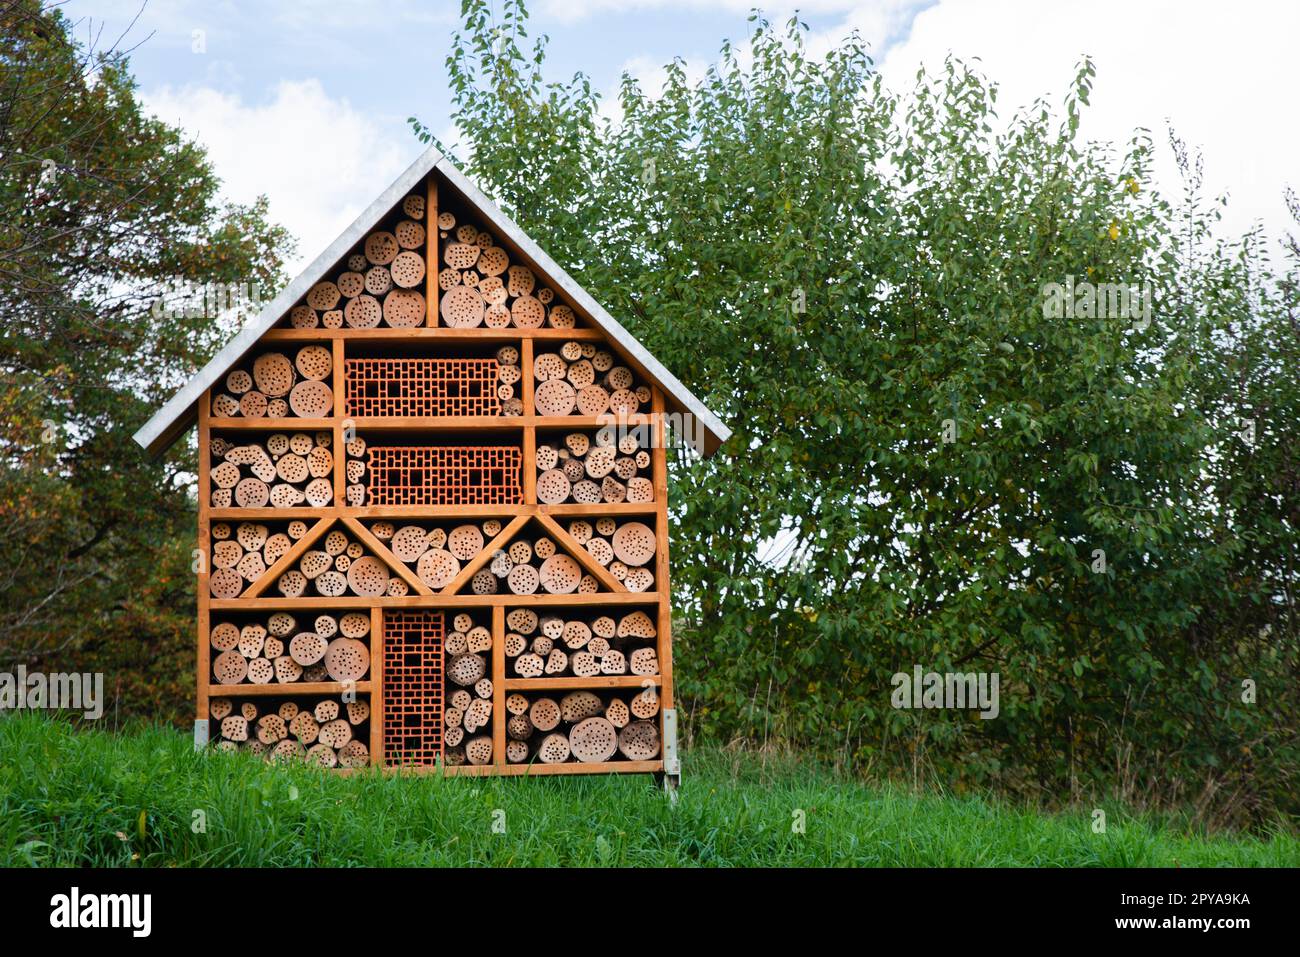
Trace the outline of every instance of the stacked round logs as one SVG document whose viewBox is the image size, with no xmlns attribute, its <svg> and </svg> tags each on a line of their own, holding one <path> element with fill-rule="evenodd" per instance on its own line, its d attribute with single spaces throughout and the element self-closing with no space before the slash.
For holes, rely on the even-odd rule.
<svg viewBox="0 0 1300 957">
<path fill-rule="evenodd" d="M 342 529 L 334 528 L 299 558 L 298 567 L 284 572 L 277 582 L 278 591 L 286 598 L 300 598 L 309 591 L 325 597 L 340 597 L 349 593 L 365 598 L 401 595 L 407 592 L 405 583 L 391 575 L 389 568 L 379 559 L 369 554 L 361 543 L 354 541 Z"/>
<path fill-rule="evenodd" d="M 523 401 L 520 397 L 522 373 L 519 348 L 512 346 L 503 346 L 495 353 L 498 364 L 498 397 L 501 401 L 500 415 L 509 416 L 520 416 L 524 414 Z"/>
<path fill-rule="evenodd" d="M 370 631 L 370 616 L 365 612 L 317 615 L 309 628 L 300 628 L 297 618 L 287 612 L 280 611 L 241 626 L 229 620 L 218 621 L 210 631 L 212 677 L 217 683 L 228 685 L 243 683 L 259 684 L 333 681 L 337 682 L 360 681 L 368 675 L 370 661 L 369 646 L 364 640 Z"/>
<path fill-rule="evenodd" d="M 446 684 L 444 719 L 444 759 L 448 765 L 486 765 L 492 761 L 492 739 L 491 728 L 493 684 L 489 676 L 492 635 L 485 615 L 478 622 L 469 612 L 461 612 L 452 617 L 452 629 L 444 639 Z"/>
<path fill-rule="evenodd" d="M 377 230 L 369 234 L 332 274 L 332 278 L 321 281 L 312 287 L 301 302 L 290 310 L 286 323 L 293 328 L 375 328 L 381 325 L 397 328 L 410 328 L 425 325 L 426 302 L 422 291 L 426 270 L 424 252 L 426 241 L 424 197 L 410 195 L 403 202 L 401 212 L 392 228 Z"/>
<path fill-rule="evenodd" d="M 328 380 L 332 371 L 332 354 L 329 346 L 314 344 L 300 347 L 292 360 L 284 353 L 274 351 L 261 354 L 250 364 L 244 363 L 227 374 L 223 391 L 214 390 L 210 410 L 213 417 L 276 418 L 290 417 L 319 418 L 331 416 L 335 400 Z"/>
<path fill-rule="evenodd" d="M 216 749 L 223 752 L 243 751 L 259 755 L 271 763 L 302 762 L 328 768 L 354 768 L 368 766 L 370 759 L 367 744 L 370 713 L 368 701 L 360 698 L 350 702 L 339 698 L 316 698 L 300 700 L 218 698 L 209 699 L 211 738 Z"/>
<path fill-rule="evenodd" d="M 531 269 L 520 263 L 512 264 L 506 250 L 496 244 L 491 234 L 467 223 L 457 226 L 455 215 L 442 211 L 437 222 L 443 244 L 442 267 L 438 275 L 440 316 L 442 324 L 449 327 L 530 328 L 575 328 L 576 317 L 572 307 L 556 300 L 554 292 L 548 288 L 537 288 L 537 280 Z"/>
<path fill-rule="evenodd" d="M 556 352 L 543 352 L 535 356 L 533 364 L 535 409 L 539 416 L 563 416 L 573 414 L 596 416 L 608 413 L 621 417 L 629 416 L 649 406 L 651 395 L 649 387 L 635 383 L 633 373 L 627 366 L 617 365 L 612 354 L 589 342 L 569 341 Z"/>
<path fill-rule="evenodd" d="M 644 592 L 654 587 L 654 575 L 648 565 L 655 557 L 657 545 L 654 529 L 640 521 L 619 521 L 606 517 L 592 520 L 576 519 L 569 522 L 567 528 L 569 535 L 586 549 L 597 562 L 608 568 L 610 574 L 632 592 Z"/>
<path fill-rule="evenodd" d="M 486 569 L 488 574 L 475 576 L 473 587 L 477 594 L 493 594 L 499 591 L 508 591 L 517 595 L 530 595 L 542 591 L 553 594 L 594 593 L 600 590 L 599 581 L 593 576 L 585 573 L 578 561 L 558 547 L 553 539 L 544 535 L 533 537 L 517 537 L 504 549 L 494 554 Z"/>
<path fill-rule="evenodd" d="M 551 764 L 567 762 L 600 763 L 621 759 L 638 761 L 655 759 L 660 753 L 659 725 L 654 719 L 659 710 L 658 693 L 653 686 L 637 691 L 613 692 L 575 691 L 556 697 L 510 693 L 504 704 L 508 715 L 506 756 L 509 763 L 521 763 L 531 760 Z"/>
<path fill-rule="evenodd" d="M 292 548 L 294 542 L 307 534 L 307 524 L 302 521 L 291 521 L 273 531 L 265 524 L 241 523 L 234 527 L 224 522 L 214 523 L 211 528 L 211 567 L 209 573 L 209 588 L 213 597 L 223 599 L 237 598 L 246 587 L 256 581 L 287 552 Z"/>
<path fill-rule="evenodd" d="M 210 444 L 211 460 L 209 475 L 213 486 L 210 499 L 213 507 L 224 508 L 235 506 L 242 508 L 311 506 L 324 507 L 333 503 L 333 457 L 330 432 L 320 431 L 312 435 L 305 433 L 275 433 L 259 440 L 237 445 L 225 437 L 214 437 Z"/>
<path fill-rule="evenodd" d="M 659 674 L 655 626 L 650 616 L 640 610 L 617 617 L 601 613 L 580 616 L 567 612 L 562 615 L 516 607 L 507 613 L 504 649 L 508 661 L 507 674 L 526 679 L 570 676 L 586 678 L 602 675 L 626 675 L 653 676 Z"/>
<path fill-rule="evenodd" d="M 560 443 L 544 443 L 537 446 L 535 461 L 539 474 L 536 483 L 538 499 L 544 504 L 560 504 L 565 502 L 618 504 L 623 502 L 644 503 L 654 501 L 654 489 L 651 474 L 651 456 L 641 427 L 621 432 L 612 426 L 607 426 L 590 435 L 582 432 L 568 433 Z"/>
<path fill-rule="evenodd" d="M 413 569 L 419 578 L 433 590 L 440 590 L 451 584 L 466 563 L 474 559 L 493 538 L 501 532 L 502 524 L 499 520 L 491 519 L 475 524 L 462 524 L 451 527 L 422 524 L 398 524 L 387 520 L 374 523 L 370 529 L 377 539 L 385 542 L 396 557 Z M 475 594 L 491 594 L 497 592 L 497 578 L 486 567 L 472 578 L 471 587 Z"/>
<path fill-rule="evenodd" d="M 351 507 L 361 507 L 366 503 L 367 489 L 365 482 L 367 465 L 366 460 L 366 440 L 359 436 L 354 436 L 345 443 L 346 460 L 345 465 L 345 478 L 346 482 L 345 497 L 347 505 Z"/>
</svg>

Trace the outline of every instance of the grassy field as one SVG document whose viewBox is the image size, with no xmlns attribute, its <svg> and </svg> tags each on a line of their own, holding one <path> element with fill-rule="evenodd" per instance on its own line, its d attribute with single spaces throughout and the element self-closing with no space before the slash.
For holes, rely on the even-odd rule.
<svg viewBox="0 0 1300 957">
<path fill-rule="evenodd" d="M 188 738 L 174 730 L 152 728 L 120 733 L 80 731 L 35 715 L 0 717 L 0 865 L 205 866 L 459 865 L 526 866 L 1043 866 L 1300 866 L 1300 840 L 1280 833 L 1265 837 L 1191 834 L 1167 820 L 1137 819 L 1109 807 L 1107 833 L 1094 834 L 1086 813 L 1047 815 L 976 797 L 923 796 L 870 786 L 793 759 L 767 760 L 699 750 L 686 755 L 684 785 L 674 806 L 648 776 L 486 779 L 364 774 L 346 778 L 304 768 L 270 768 L 246 755 L 196 755 Z"/>
</svg>

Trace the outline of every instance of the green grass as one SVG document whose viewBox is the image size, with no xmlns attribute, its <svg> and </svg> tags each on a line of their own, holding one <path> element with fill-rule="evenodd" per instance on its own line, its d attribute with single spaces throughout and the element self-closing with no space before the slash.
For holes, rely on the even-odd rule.
<svg viewBox="0 0 1300 957">
<path fill-rule="evenodd" d="M 1109 807 L 1107 833 L 1094 834 L 1087 813 L 1044 814 L 979 797 L 924 796 L 860 783 L 805 762 L 698 750 L 687 755 L 680 799 L 673 806 L 649 776 L 481 779 L 363 774 L 348 778 L 303 768 L 271 768 L 246 755 L 195 754 L 188 738 L 172 729 L 152 728 L 116 733 L 79 730 L 42 716 L 18 715 L 0 719 L 0 865 L 291 866 L 414 865 L 572 866 L 633 865 L 666 866 L 1295 866 L 1300 863 L 1300 841 L 1284 832 L 1262 837 L 1188 833 L 1167 821 L 1133 817 Z M 196 810 L 206 815 L 206 833 L 195 833 Z M 807 817 L 804 834 L 793 828 L 800 810 Z M 493 833 L 500 810 L 507 832 Z"/>
</svg>

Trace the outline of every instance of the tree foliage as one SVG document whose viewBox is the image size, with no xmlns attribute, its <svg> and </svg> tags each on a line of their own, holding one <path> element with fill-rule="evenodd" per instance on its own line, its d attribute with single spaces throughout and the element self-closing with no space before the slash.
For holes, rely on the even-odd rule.
<svg viewBox="0 0 1300 957">
<path fill-rule="evenodd" d="M 1287 434 L 1295 403 L 1295 272 L 1279 284 L 1256 238 L 1231 247 L 1211 241 L 1212 211 L 1194 197 L 1166 200 L 1151 185 L 1154 142 L 1145 130 L 1118 147 L 1084 141 L 1078 130 L 1094 76 L 1085 60 L 1060 107 L 1043 100 L 999 116 L 996 84 L 951 58 L 901 92 L 888 89 L 856 35 L 820 59 L 809 55 L 800 23 L 777 29 L 757 16 L 745 47 L 726 45 L 700 81 L 674 60 L 661 89 L 648 91 L 627 75 L 608 110 L 584 75 L 549 82 L 545 38 L 530 42 L 523 3 L 467 0 L 447 64 L 466 170 L 736 432 L 722 454 L 703 462 L 682 454 L 671 469 L 677 675 L 694 734 L 809 743 L 858 765 L 1056 794 L 1112 788 L 1161 800 L 1198 797 L 1230 817 L 1295 803 L 1287 781 L 1297 742 L 1284 710 L 1295 706 L 1295 442 Z M 918 664 L 931 671 L 997 671 L 1002 681 L 1000 718 L 892 709 L 889 678 Z M 1149 323 L 1096 315 L 1046 315 L 1046 283 L 1149 283 L 1156 301 Z M 1257 418 L 1257 446 L 1242 446 L 1235 417 L 1245 407 Z M 1245 678 L 1258 683 L 1258 703 L 1241 701 Z"/>
<path fill-rule="evenodd" d="M 35 0 L 17 0 L 0 10 L 0 344 L 0 556 L 0 665 L 102 671 L 132 712 L 169 716 L 185 713 L 193 691 L 193 448 L 182 442 L 164 462 L 148 462 L 130 436 L 173 389 L 214 351 L 228 331 L 211 315 L 159 318 L 152 307 L 171 282 L 257 284 L 267 290 L 277 283 L 288 236 L 267 223 L 265 201 L 249 207 L 221 204 L 218 182 L 203 151 L 177 130 L 141 112 L 125 50 L 74 37 L 74 23 Z"/>
</svg>

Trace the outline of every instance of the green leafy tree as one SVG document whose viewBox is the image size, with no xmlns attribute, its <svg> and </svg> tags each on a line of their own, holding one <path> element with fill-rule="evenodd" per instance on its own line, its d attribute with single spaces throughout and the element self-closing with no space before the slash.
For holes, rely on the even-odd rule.
<svg viewBox="0 0 1300 957">
<path fill-rule="evenodd" d="M 126 712 L 180 716 L 192 695 L 194 506 L 190 488 L 195 467 L 193 449 L 182 444 L 162 462 L 147 461 L 130 436 L 178 384 L 217 347 L 228 332 L 214 315 L 163 316 L 154 306 L 176 280 L 270 289 L 278 282 L 288 236 L 267 222 L 265 201 L 246 208 L 218 202 L 218 182 L 203 151 L 179 131 L 141 112 L 125 52 L 79 44 L 66 17 L 34 0 L 17 0 L 0 10 L 0 365 L 0 555 L 0 665 L 103 670 Z"/>
<path fill-rule="evenodd" d="M 1276 546 L 1271 585 L 1286 577 L 1295 528 L 1260 514 L 1250 533 L 1226 534 L 1224 495 L 1255 496 L 1259 460 L 1219 455 L 1224 421 L 1210 409 L 1225 383 L 1206 379 L 1207 344 L 1253 313 L 1243 276 L 1207 239 L 1211 216 L 1172 205 L 1151 189 L 1152 140 L 1142 130 L 1119 149 L 1079 137 L 1094 72 L 1085 60 L 1060 109 L 1039 100 L 1006 119 L 997 115 L 997 85 L 952 59 L 901 94 L 887 89 L 856 35 L 818 60 L 808 55 L 801 23 L 780 31 L 757 16 L 745 50 L 728 45 L 698 83 L 674 60 L 659 91 L 646 91 L 625 75 L 610 120 L 586 76 L 548 81 L 545 38 L 529 43 L 524 5 L 467 0 L 447 64 L 465 165 L 514 217 L 736 430 L 727 449 L 707 462 L 681 452 L 671 471 L 679 686 L 695 734 L 810 744 L 862 766 L 1057 795 L 1111 789 L 1156 800 L 1237 789 L 1267 790 L 1237 759 L 1263 735 L 1281 740 L 1262 770 L 1275 785 L 1296 753 L 1275 712 L 1241 710 L 1235 665 L 1248 658 L 1269 672 L 1275 691 L 1295 668 L 1295 641 L 1257 640 L 1267 614 L 1245 628 L 1215 619 L 1256 533 Z M 890 676 L 919 664 L 927 670 L 998 672 L 1002 681 L 999 719 L 891 708 Z M 1129 318 L 1045 310 L 1048 283 L 1148 285 L 1156 302 L 1151 315 Z M 1241 801 L 1209 799 L 1223 813 L 1254 812 Z M 1283 359 L 1256 365 L 1264 389 Z"/>
</svg>

